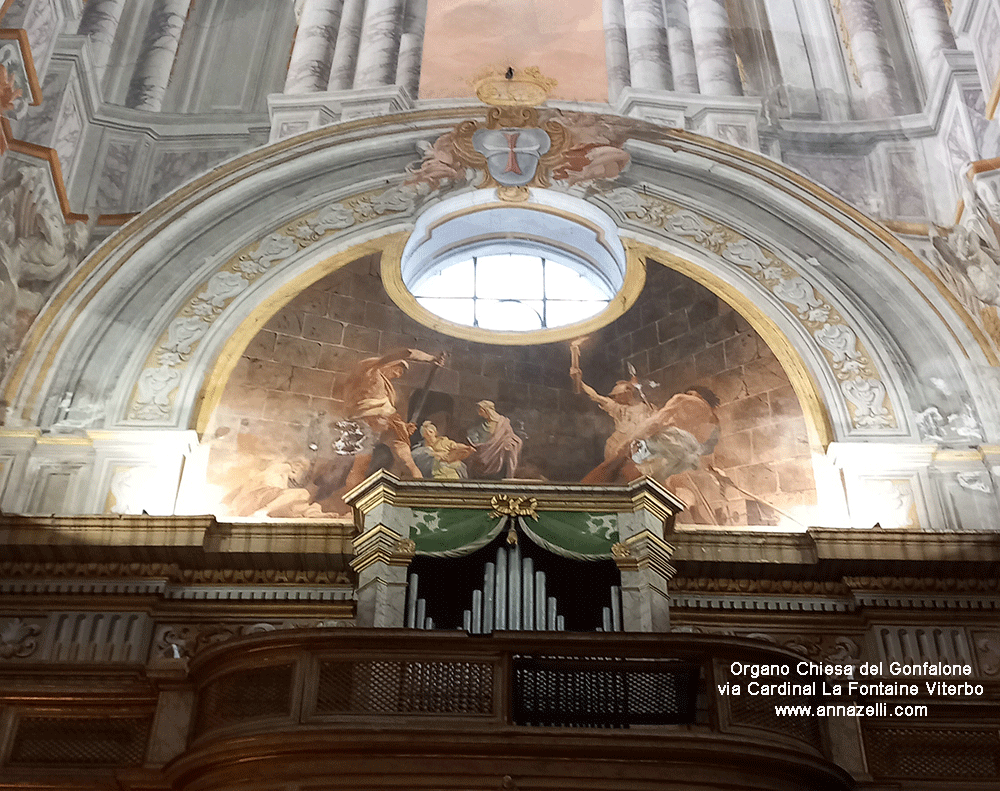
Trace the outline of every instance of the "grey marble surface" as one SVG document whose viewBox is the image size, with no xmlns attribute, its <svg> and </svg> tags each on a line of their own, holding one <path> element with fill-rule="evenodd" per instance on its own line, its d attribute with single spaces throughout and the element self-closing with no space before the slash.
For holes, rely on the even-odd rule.
<svg viewBox="0 0 1000 791">
<path fill-rule="evenodd" d="M 403 0 L 369 0 L 365 12 L 360 40 L 353 88 L 369 88 L 395 84 L 396 66 L 399 52 L 403 11 Z"/>
<path fill-rule="evenodd" d="M 167 86 L 169 82 L 182 32 L 192 0 L 157 0 L 150 15 L 138 61 L 130 83 L 126 99 L 126 107 L 154 112 L 160 111 Z"/>
<path fill-rule="evenodd" d="M 886 42 L 883 27 L 874 0 L 841 0 L 841 6 L 869 115 L 873 117 L 884 117 L 901 114 L 902 110 L 902 101 L 897 77 Z"/>
<path fill-rule="evenodd" d="M 365 0 L 345 0 L 342 13 L 329 77 L 328 90 L 349 90 L 353 85 L 365 8 Z"/>
<path fill-rule="evenodd" d="M 106 67 L 125 3 L 125 0 L 90 0 L 85 5 L 78 29 L 78 34 L 87 36 L 90 40 L 91 50 L 95 65 L 99 69 Z"/>
<path fill-rule="evenodd" d="M 691 31 L 687 0 L 665 0 L 665 18 L 670 58 L 672 67 L 674 91 L 697 94 L 700 90 L 697 72 L 697 65 Z"/>
<path fill-rule="evenodd" d="M 605 51 L 608 85 L 609 101 L 614 102 L 624 88 L 631 85 L 628 51 L 623 0 L 604 0 L 602 9 L 605 38 Z"/>
<path fill-rule="evenodd" d="M 302 8 L 284 88 L 284 93 L 308 93 L 326 90 L 343 7 L 343 0 L 306 0 Z"/>
<path fill-rule="evenodd" d="M 624 0 L 624 11 L 631 80 L 631 85 L 637 88 L 659 90 L 671 90 L 672 80 L 662 4 L 657 0 Z"/>
<path fill-rule="evenodd" d="M 730 24 L 724 0 L 688 0 L 691 31 L 701 93 L 716 96 L 742 96 L 742 87 L 729 28 Z"/>
</svg>

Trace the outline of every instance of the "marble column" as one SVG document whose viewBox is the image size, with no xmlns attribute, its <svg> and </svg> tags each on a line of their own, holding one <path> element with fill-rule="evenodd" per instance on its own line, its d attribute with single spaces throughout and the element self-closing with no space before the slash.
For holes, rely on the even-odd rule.
<svg viewBox="0 0 1000 791">
<path fill-rule="evenodd" d="M 883 29 L 876 5 L 875 0 L 839 0 L 851 48 L 869 113 L 873 117 L 887 117 L 902 113 L 902 102 L 896 73 L 887 46 Z"/>
<path fill-rule="evenodd" d="M 626 32 L 624 5 L 623 0 L 603 0 L 603 21 L 604 29 L 609 102 L 615 102 L 624 88 L 631 85 L 627 37 Z"/>
<path fill-rule="evenodd" d="M 343 0 L 304 0 L 287 73 L 284 89 L 285 94 L 310 93 L 326 90 L 329 78 L 334 49 L 340 23 Z"/>
<path fill-rule="evenodd" d="M 925 76 L 929 77 L 935 72 L 941 51 L 955 49 L 956 43 L 943 0 L 904 0 L 904 5 L 918 59 L 924 71 Z"/>
<path fill-rule="evenodd" d="M 84 8 L 77 33 L 88 37 L 90 41 L 92 54 L 95 66 L 99 69 L 103 69 L 108 63 L 112 46 L 123 9 L 125 4 L 125 0 L 88 0 Z"/>
<path fill-rule="evenodd" d="M 403 16 L 395 83 L 404 87 L 414 101 L 418 97 L 422 57 L 425 22 L 427 8 L 427 0 L 406 0 Z"/>
<path fill-rule="evenodd" d="M 708 95 L 725 96 L 742 96 L 742 86 L 731 36 L 729 19 L 724 0 L 688 0 L 690 26 L 697 66 L 697 72 L 701 93 Z"/>
<path fill-rule="evenodd" d="M 125 103 L 127 107 L 154 112 L 160 110 L 173 67 L 182 32 L 192 0 L 156 0 L 153 6 L 140 52 L 127 94 Z"/>
<path fill-rule="evenodd" d="M 353 88 L 366 88 L 390 85 L 394 84 L 399 50 L 403 11 L 403 0 L 368 0 L 360 40 Z"/>
<path fill-rule="evenodd" d="M 365 0 L 345 0 L 335 47 L 328 86 L 331 91 L 352 89 L 353 85 L 358 51 L 365 9 Z"/>
<path fill-rule="evenodd" d="M 665 18 L 669 52 L 673 75 L 673 87 L 675 91 L 690 93 L 699 93 L 699 86 L 697 68 L 688 10 L 687 0 L 665 0 Z"/>
<path fill-rule="evenodd" d="M 672 89 L 672 81 L 663 10 L 660 0 L 624 0 L 623 4 L 628 52 L 631 83 L 633 88 L 668 91 Z"/>
</svg>

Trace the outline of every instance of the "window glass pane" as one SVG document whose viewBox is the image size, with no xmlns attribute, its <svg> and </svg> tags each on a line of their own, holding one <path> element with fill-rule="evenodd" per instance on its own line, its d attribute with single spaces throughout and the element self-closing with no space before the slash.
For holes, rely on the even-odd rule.
<svg viewBox="0 0 1000 791">
<path fill-rule="evenodd" d="M 500 255 L 481 256 L 477 258 L 476 287 L 476 297 L 488 299 L 543 299 L 541 258 L 533 256 L 506 254 Z"/>
<path fill-rule="evenodd" d="M 543 304 L 541 300 L 535 301 L 506 301 L 477 299 L 476 312 L 479 326 L 486 329 L 513 331 L 524 331 L 540 329 L 542 325 Z"/>
<path fill-rule="evenodd" d="M 595 300 L 608 299 L 614 294 L 608 293 L 607 289 L 563 265 L 550 261 L 546 261 L 545 270 L 545 296 L 550 299 L 578 299 Z"/>
<path fill-rule="evenodd" d="M 449 266 L 440 272 L 419 282 L 412 291 L 416 297 L 472 297 L 474 293 L 474 283 L 473 264 L 471 260 L 466 260 Z"/>
<path fill-rule="evenodd" d="M 474 316 L 473 299 L 446 299 L 418 297 L 417 302 L 434 314 L 452 322 L 469 326 L 473 326 Z"/>
<path fill-rule="evenodd" d="M 559 326 L 579 322 L 596 314 L 607 307 L 608 301 L 587 300 L 583 301 L 563 301 L 549 299 L 546 303 L 548 326 Z"/>
</svg>

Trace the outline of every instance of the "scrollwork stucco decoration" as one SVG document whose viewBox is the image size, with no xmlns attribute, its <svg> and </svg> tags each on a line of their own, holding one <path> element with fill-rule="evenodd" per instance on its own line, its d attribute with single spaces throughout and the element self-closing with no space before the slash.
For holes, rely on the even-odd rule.
<svg viewBox="0 0 1000 791">
<path fill-rule="evenodd" d="M 735 230 L 662 198 L 621 187 L 604 194 L 600 199 L 631 220 L 701 246 L 709 252 L 738 267 L 778 298 L 813 338 L 841 388 L 853 429 L 893 429 L 898 427 L 895 411 L 881 375 L 859 337 L 836 308 L 787 262 L 756 242 L 745 237 Z M 810 258 L 807 262 L 818 267 L 818 262 Z"/>
<path fill-rule="evenodd" d="M 133 390 L 127 415 L 129 420 L 143 422 L 161 422 L 171 419 L 177 390 L 183 379 L 181 371 L 186 367 L 192 355 L 213 324 L 236 298 L 273 267 L 344 229 L 358 226 L 390 213 L 401 214 L 414 212 L 418 197 L 429 190 L 423 185 L 395 185 L 386 189 L 368 192 L 330 204 L 294 220 L 259 241 L 246 246 L 228 260 L 201 285 L 174 318 L 158 340 Z"/>
</svg>

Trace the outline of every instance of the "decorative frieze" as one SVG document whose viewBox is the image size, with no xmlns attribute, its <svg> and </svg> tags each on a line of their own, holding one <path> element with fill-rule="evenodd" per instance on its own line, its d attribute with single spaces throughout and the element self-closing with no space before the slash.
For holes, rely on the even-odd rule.
<svg viewBox="0 0 1000 791">
<path fill-rule="evenodd" d="M 642 193 L 626 187 L 620 187 L 604 194 L 601 198 L 630 219 L 701 246 L 711 253 L 738 267 L 784 303 L 791 313 L 813 337 L 840 385 L 854 429 L 892 429 L 898 427 L 894 408 L 881 374 L 859 336 L 830 301 L 793 268 L 792 264 L 733 229 L 665 199 L 652 196 L 647 187 Z M 819 262 L 811 257 L 805 261 L 812 267 L 819 268 Z"/>
</svg>

